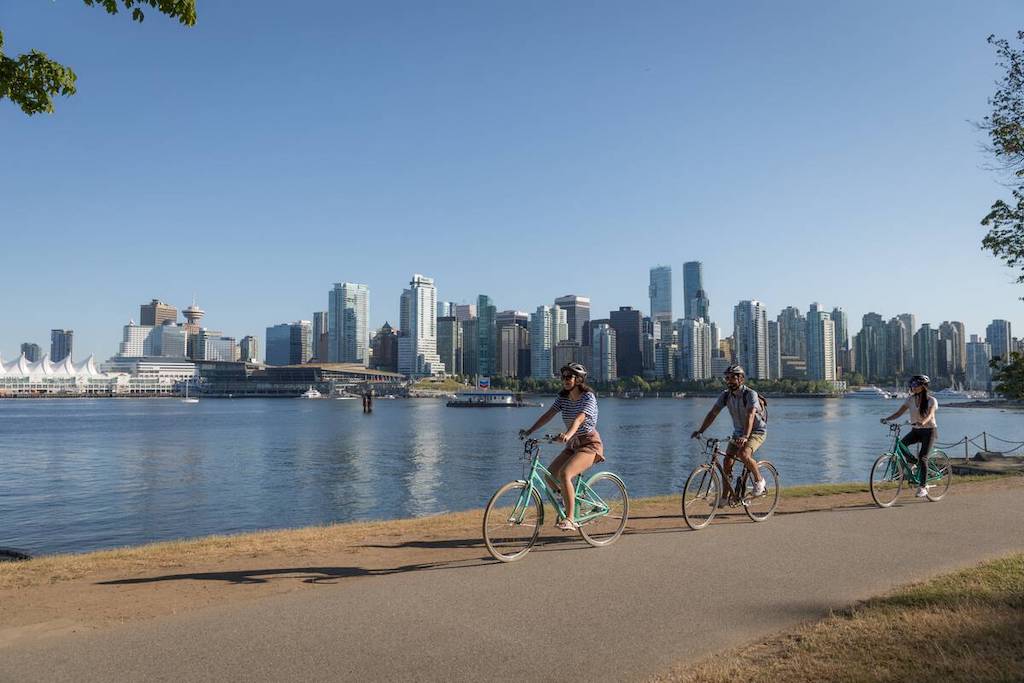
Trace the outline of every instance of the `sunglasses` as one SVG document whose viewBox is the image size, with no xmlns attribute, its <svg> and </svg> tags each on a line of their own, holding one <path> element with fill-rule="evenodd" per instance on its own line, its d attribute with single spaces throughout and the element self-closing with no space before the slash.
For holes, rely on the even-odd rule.
<svg viewBox="0 0 1024 683">
<path fill-rule="evenodd" d="M 575 379 L 575 375 L 571 374 L 562 374 L 561 377 L 564 380 Z"/>
</svg>

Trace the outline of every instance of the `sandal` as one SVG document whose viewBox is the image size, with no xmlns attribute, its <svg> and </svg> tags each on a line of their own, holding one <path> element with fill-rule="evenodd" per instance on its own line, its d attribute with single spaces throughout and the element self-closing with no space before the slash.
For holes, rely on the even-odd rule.
<svg viewBox="0 0 1024 683">
<path fill-rule="evenodd" d="M 573 521 L 563 518 L 556 525 L 557 528 L 564 531 L 570 531 L 579 529 L 579 524 Z"/>
</svg>

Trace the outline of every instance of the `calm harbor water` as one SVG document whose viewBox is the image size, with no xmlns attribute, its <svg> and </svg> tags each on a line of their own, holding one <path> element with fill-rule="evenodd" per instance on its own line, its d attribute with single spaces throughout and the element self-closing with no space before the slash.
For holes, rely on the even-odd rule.
<svg viewBox="0 0 1024 683">
<path fill-rule="evenodd" d="M 377 400 L 372 415 L 363 415 L 359 401 L 311 401 L 280 399 L 206 400 L 191 406 L 172 399 L 128 400 L 0 400 L 0 546 L 14 546 L 36 553 L 77 552 L 177 538 L 344 521 L 409 517 L 482 507 L 499 484 L 522 475 L 517 429 L 530 425 L 542 408 L 454 409 L 437 400 Z M 769 437 L 762 453 L 778 465 L 784 484 L 866 480 L 871 462 L 888 444 L 888 432 L 877 420 L 897 408 L 896 401 L 844 399 L 774 399 L 770 405 Z M 621 474 L 634 498 L 678 491 L 700 455 L 688 436 L 712 404 L 708 398 L 626 400 L 601 398 L 599 428 L 605 440 L 608 460 L 603 467 Z M 1022 414 L 992 409 L 939 409 L 940 442 L 950 442 L 985 431 L 1012 440 L 1024 440 Z M 723 436 L 732 431 L 725 414 L 707 434 Z M 545 462 L 555 455 L 555 446 L 548 446 Z"/>
</svg>

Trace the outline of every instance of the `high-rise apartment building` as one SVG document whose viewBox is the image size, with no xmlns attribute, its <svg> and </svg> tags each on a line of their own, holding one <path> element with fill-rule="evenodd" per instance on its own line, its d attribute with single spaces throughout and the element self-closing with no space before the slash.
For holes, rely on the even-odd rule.
<svg viewBox="0 0 1024 683">
<path fill-rule="evenodd" d="M 21 344 L 20 350 L 29 362 L 36 362 L 40 360 L 42 353 L 40 346 L 34 343 L 25 342 Z"/>
<path fill-rule="evenodd" d="M 590 370 L 590 375 L 597 382 L 610 382 L 618 379 L 617 366 L 616 332 L 609 320 L 603 319 L 590 321 L 591 350 L 592 366 Z"/>
<path fill-rule="evenodd" d="M 676 325 L 678 336 L 678 360 L 676 368 L 676 376 L 682 379 L 691 380 L 703 380 L 711 377 L 712 341 L 711 328 L 710 324 L 700 319 L 684 318 L 677 321 Z"/>
<path fill-rule="evenodd" d="M 166 322 L 174 324 L 177 320 L 177 311 L 176 307 L 166 304 L 158 299 L 152 299 L 150 303 L 140 305 L 140 326 L 160 326 Z"/>
<path fill-rule="evenodd" d="M 946 364 L 949 377 L 962 377 L 966 370 L 966 348 L 965 327 L 963 323 L 958 321 L 944 321 L 938 328 L 940 342 L 943 342 L 943 346 L 948 346 L 948 356 Z"/>
<path fill-rule="evenodd" d="M 51 344 L 49 358 L 50 361 L 55 363 L 63 360 L 67 357 L 73 357 L 73 330 L 52 329 L 51 332 Z"/>
<path fill-rule="evenodd" d="M 840 307 L 834 307 L 831 313 L 831 318 L 834 324 L 835 338 L 835 349 L 834 353 L 836 361 L 837 367 L 843 370 L 848 370 L 848 362 L 850 346 L 848 322 L 848 317 L 846 312 Z"/>
<path fill-rule="evenodd" d="M 519 370 L 519 347 L 507 346 L 502 336 L 505 329 L 512 326 L 520 327 L 528 335 L 529 323 L 529 314 L 523 311 L 511 310 L 497 312 L 495 319 L 496 337 L 498 341 L 497 354 L 497 374 L 503 376 L 516 377 Z M 514 354 L 516 358 L 505 358 L 506 351 Z M 514 335 L 510 338 L 510 343 L 520 338 Z M 506 373 L 510 369 L 514 372 L 510 375 Z"/>
<path fill-rule="evenodd" d="M 780 356 L 794 357 L 806 360 L 807 356 L 806 340 L 807 336 L 807 322 L 800 310 L 793 306 L 788 306 L 782 310 L 776 319 L 779 325 L 780 351 Z"/>
<path fill-rule="evenodd" d="M 809 379 L 823 381 L 836 381 L 835 343 L 834 323 L 831 319 L 831 314 L 822 310 L 818 303 L 811 303 L 807 318 L 807 373 Z"/>
<path fill-rule="evenodd" d="M 437 317 L 437 352 L 441 361 L 445 366 L 445 371 L 450 375 L 463 375 L 463 348 L 462 325 L 454 315 Z"/>
<path fill-rule="evenodd" d="M 250 334 L 241 339 L 239 344 L 240 356 L 239 361 L 247 363 L 257 363 L 260 357 L 259 350 L 258 339 Z"/>
<path fill-rule="evenodd" d="M 367 364 L 369 356 L 369 289 L 366 284 L 346 283 L 335 283 L 329 294 L 328 325 L 328 361 L 335 362 Z M 430 310 L 430 316 L 433 321 L 435 309 L 433 303 Z"/>
<path fill-rule="evenodd" d="M 707 320 L 707 316 L 700 315 L 701 312 L 694 309 L 699 306 L 698 302 L 704 291 L 702 262 L 696 261 L 692 261 L 683 263 L 684 317 L 694 319 L 703 317 Z"/>
<path fill-rule="evenodd" d="M 935 377 L 939 376 L 939 360 L 938 355 L 939 335 L 938 330 L 933 330 L 929 324 L 922 324 L 913 337 L 914 345 L 915 372 Z"/>
<path fill-rule="evenodd" d="M 569 294 L 555 298 L 554 304 L 565 311 L 568 330 L 567 340 L 579 341 L 585 346 L 589 344 L 589 339 L 585 336 L 589 331 L 588 325 L 591 315 L 591 303 L 589 298 L 577 295 Z"/>
<path fill-rule="evenodd" d="M 609 319 L 616 333 L 616 360 L 618 377 L 627 378 L 634 376 L 643 376 L 643 334 L 642 325 L 643 317 L 641 311 L 626 306 L 610 312 Z"/>
<path fill-rule="evenodd" d="M 311 339 L 312 335 L 312 321 L 301 320 L 290 323 L 284 323 L 272 326 L 266 328 L 265 359 L 266 364 L 275 366 L 296 365 L 308 362 L 312 353 Z"/>
<path fill-rule="evenodd" d="M 313 313 L 312 342 L 312 359 L 321 362 L 328 362 L 329 358 L 329 311 L 318 311 Z"/>
<path fill-rule="evenodd" d="M 479 319 L 475 317 L 459 321 L 463 343 L 462 358 L 463 374 L 471 377 L 479 375 L 479 355 L 478 351 L 479 339 Z"/>
<path fill-rule="evenodd" d="M 499 375 L 507 377 L 522 378 L 529 376 L 530 342 L 530 336 L 527 326 L 522 326 L 517 323 L 500 326 L 500 357 Z"/>
<path fill-rule="evenodd" d="M 459 304 L 455 306 L 455 317 L 461 322 L 467 320 L 473 319 L 477 317 L 476 304 Z"/>
<path fill-rule="evenodd" d="M 780 326 L 777 320 L 767 320 L 768 366 L 768 375 L 769 379 L 782 379 L 782 374 L 781 353 Z"/>
<path fill-rule="evenodd" d="M 563 367 L 571 363 L 577 363 L 582 362 L 582 352 L 580 343 L 572 340 L 564 339 L 556 343 L 553 352 L 553 369 L 556 373 Z"/>
<path fill-rule="evenodd" d="M 552 319 L 552 311 L 554 307 L 542 305 L 531 315 L 530 322 L 531 376 L 537 379 L 548 379 L 553 377 L 553 357 L 556 332 L 553 328 L 557 321 Z"/>
<path fill-rule="evenodd" d="M 736 362 L 744 367 L 748 377 L 756 379 L 769 379 L 768 364 L 767 316 L 765 304 L 755 300 L 746 300 L 738 303 L 734 308 L 734 329 Z"/>
<path fill-rule="evenodd" d="M 991 382 L 991 369 L 989 365 L 991 358 L 991 348 L 988 343 L 980 339 L 978 335 L 971 335 L 971 341 L 966 344 L 966 385 L 969 390 L 978 391 L 989 391 Z"/>
<path fill-rule="evenodd" d="M 986 328 L 986 340 L 989 344 L 991 349 L 992 358 L 1005 362 L 1009 361 L 1009 355 L 1012 349 L 1012 340 L 1011 325 L 1009 321 L 999 319 L 995 319 Z"/>
<path fill-rule="evenodd" d="M 900 377 L 906 374 L 905 360 L 910 354 L 906 353 L 905 345 L 907 337 L 903 321 L 896 316 L 886 324 L 884 336 L 885 354 L 884 363 L 878 366 L 885 371 L 884 377 Z"/>
<path fill-rule="evenodd" d="M 496 374 L 497 366 L 497 335 L 496 320 L 497 310 L 490 297 L 482 294 L 478 296 L 477 305 L 478 327 L 478 373 L 483 376 L 488 377 Z"/>
<path fill-rule="evenodd" d="M 903 313 L 896 316 L 903 324 L 904 328 L 904 338 L 903 342 L 904 348 L 904 355 L 903 366 L 904 370 L 908 372 L 915 366 L 913 337 L 917 330 L 916 315 L 908 313 Z"/>
<path fill-rule="evenodd" d="M 409 289 L 404 290 L 400 300 L 401 316 L 401 335 L 399 339 L 399 372 L 413 378 L 437 375 L 446 371 L 437 353 L 436 290 L 433 279 L 419 274 L 413 274 Z"/>
<path fill-rule="evenodd" d="M 238 361 L 239 357 L 238 347 L 235 338 L 225 335 L 220 331 L 203 328 L 198 335 L 195 346 L 199 355 L 198 360 L 233 362 Z M 308 360 L 310 350 L 309 341 L 311 326 L 310 321 L 301 321 L 305 326 L 305 345 L 304 350 L 306 354 L 305 358 Z"/>
<path fill-rule="evenodd" d="M 672 322 L 672 270 L 670 266 L 657 266 L 650 269 L 649 282 L 650 317 L 656 326 L 661 322 Z"/>
</svg>

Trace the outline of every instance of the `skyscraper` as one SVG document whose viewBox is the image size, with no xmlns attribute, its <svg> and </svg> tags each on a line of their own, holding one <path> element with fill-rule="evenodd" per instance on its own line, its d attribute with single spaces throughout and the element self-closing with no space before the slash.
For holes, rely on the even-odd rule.
<svg viewBox="0 0 1024 683">
<path fill-rule="evenodd" d="M 478 325 L 478 373 L 486 378 L 496 374 L 497 362 L 497 337 L 496 318 L 497 310 L 489 296 L 480 294 L 477 303 Z"/>
<path fill-rule="evenodd" d="M 807 319 L 807 375 L 810 380 L 835 381 L 836 376 L 834 324 L 829 313 L 823 311 L 817 303 L 811 303 Z"/>
<path fill-rule="evenodd" d="M 840 307 L 834 307 L 831 313 L 831 318 L 834 324 L 835 336 L 835 356 L 837 368 L 848 370 L 848 360 L 850 345 L 849 337 L 848 318 L 847 313 Z"/>
<path fill-rule="evenodd" d="M 448 316 L 441 316 L 437 318 L 437 350 L 440 361 L 444 363 L 446 372 L 451 375 L 463 375 L 463 348 L 462 325 L 453 314 Z"/>
<path fill-rule="evenodd" d="M 991 348 L 989 344 L 983 341 L 976 335 L 971 335 L 971 341 L 966 344 L 966 383 L 968 389 L 978 391 L 986 391 L 990 390 L 991 374 L 991 369 L 989 365 L 991 358 Z"/>
<path fill-rule="evenodd" d="M 777 320 L 767 320 L 768 366 L 768 373 L 769 379 L 782 379 L 781 351 L 780 336 L 780 326 Z"/>
<path fill-rule="evenodd" d="M 949 341 L 949 358 L 948 358 L 950 377 L 961 377 L 966 371 L 966 348 L 965 327 L 963 323 L 958 321 L 945 321 L 939 325 L 940 341 Z"/>
<path fill-rule="evenodd" d="M 177 320 L 177 311 L 176 307 L 166 304 L 157 299 L 152 299 L 149 304 L 142 304 L 140 307 L 140 325 L 145 326 L 157 326 L 161 325 L 165 322 L 175 323 Z"/>
<path fill-rule="evenodd" d="M 436 351 L 436 290 L 433 279 L 417 273 L 413 275 L 409 289 L 404 290 L 400 300 L 401 316 L 401 335 L 399 339 L 399 356 L 398 360 L 399 372 L 413 378 L 436 375 L 444 372 L 445 368 Z"/>
<path fill-rule="evenodd" d="M 777 318 L 779 326 L 780 356 L 794 357 L 807 360 L 807 348 L 806 344 L 807 334 L 807 322 L 800 310 L 793 306 L 788 306 L 781 311 Z"/>
<path fill-rule="evenodd" d="M 910 372 L 915 366 L 913 336 L 917 330 L 916 315 L 908 313 L 902 313 L 897 316 L 903 324 L 904 328 L 904 355 L 903 366 L 905 371 Z"/>
<path fill-rule="evenodd" d="M 656 327 L 660 322 L 672 322 L 672 271 L 670 266 L 658 266 L 650 268 L 649 281 L 650 316 Z"/>
<path fill-rule="evenodd" d="M 695 307 L 694 303 L 698 298 L 698 292 L 703 293 L 702 263 L 698 261 L 692 261 L 683 263 L 684 307 L 685 318 L 692 318 L 703 317 L 695 313 Z"/>
<path fill-rule="evenodd" d="M 922 324 L 913 337 L 914 347 L 915 371 L 934 377 L 938 376 L 939 371 L 938 352 L 939 334 L 937 330 L 933 330 L 929 324 Z"/>
<path fill-rule="evenodd" d="M 311 340 L 312 334 L 312 322 L 305 320 L 301 320 L 290 323 L 283 323 L 266 328 L 266 351 L 265 362 L 269 365 L 279 366 L 290 365 L 298 365 L 308 362 L 312 352 Z M 202 334 L 206 333 L 205 329 Z"/>
<path fill-rule="evenodd" d="M 21 344 L 20 350 L 29 362 L 36 362 L 40 360 L 41 356 L 41 349 L 39 345 L 34 343 L 25 342 Z"/>
<path fill-rule="evenodd" d="M 530 319 L 531 376 L 537 379 L 548 379 L 552 377 L 553 354 L 555 341 L 555 331 L 553 327 L 552 313 L 553 307 L 542 305 L 537 308 Z"/>
<path fill-rule="evenodd" d="M 611 325 L 608 319 L 591 321 L 590 327 L 592 348 L 591 353 L 592 361 L 591 376 L 598 382 L 607 382 L 614 381 L 618 378 L 617 367 L 616 331 Z"/>
<path fill-rule="evenodd" d="M 625 378 L 643 375 L 642 321 L 643 317 L 641 311 L 626 306 L 610 312 L 609 320 L 616 333 L 616 352 L 617 376 Z"/>
<path fill-rule="evenodd" d="M 577 295 L 568 294 L 555 299 L 554 304 L 566 312 L 566 319 L 568 327 L 568 340 L 579 341 L 585 345 L 589 343 L 589 339 L 586 339 L 585 332 L 586 324 L 590 321 L 591 309 L 591 303 L 589 298 Z"/>
<path fill-rule="evenodd" d="M 459 304 L 455 306 L 455 316 L 460 322 L 471 319 L 476 318 L 477 313 L 475 304 Z"/>
<path fill-rule="evenodd" d="M 738 303 L 734 308 L 734 332 L 736 347 L 735 351 L 737 363 L 744 367 L 748 377 L 758 379 L 768 379 L 768 349 L 766 308 L 763 303 L 755 300 L 746 300 Z"/>
<path fill-rule="evenodd" d="M 366 365 L 369 355 L 368 349 L 369 335 L 369 290 L 367 285 L 346 282 L 335 284 L 329 295 L 328 324 L 328 360 L 332 362 L 357 363 Z M 432 304 L 430 318 L 434 318 L 434 308 Z"/>
<path fill-rule="evenodd" d="M 312 358 L 321 363 L 329 360 L 329 311 L 318 311 L 313 313 L 312 342 Z"/>
<path fill-rule="evenodd" d="M 500 351 L 499 355 L 500 361 L 498 372 L 501 376 L 518 378 L 526 376 L 527 369 L 522 361 L 529 356 L 529 337 L 528 327 L 515 323 L 500 326 Z"/>
<path fill-rule="evenodd" d="M 259 359 L 259 352 L 258 341 L 256 337 L 250 335 L 242 338 L 239 345 L 240 349 L 240 361 L 248 363 L 256 363 Z"/>
<path fill-rule="evenodd" d="M 528 337 L 529 319 L 529 314 L 523 311 L 511 310 L 497 312 L 495 319 L 495 334 L 498 341 L 496 365 L 497 374 L 503 376 L 516 377 L 519 370 L 519 364 L 518 359 L 520 348 L 516 346 L 508 346 L 513 343 L 519 344 L 520 338 L 513 333 L 507 345 L 503 340 L 504 330 L 509 327 L 519 327 Z M 512 353 L 516 358 L 505 358 L 506 351 Z M 509 375 L 509 371 L 514 373 Z"/>
<path fill-rule="evenodd" d="M 991 349 L 992 359 L 998 359 L 1004 363 L 1008 361 L 1012 342 L 1011 325 L 1009 321 L 997 319 L 986 327 L 986 340 L 989 344 Z"/>
<path fill-rule="evenodd" d="M 454 317 L 456 314 L 456 307 L 453 302 L 443 301 L 437 303 L 437 318 L 448 317 Z"/>
<path fill-rule="evenodd" d="M 50 362 L 59 362 L 63 360 L 67 357 L 73 357 L 73 330 L 52 329 L 51 332 L 51 344 L 49 358 Z"/>
<path fill-rule="evenodd" d="M 712 336 L 710 326 L 707 322 L 699 319 L 685 318 L 677 321 L 679 360 L 676 370 L 678 377 L 689 380 L 703 380 L 711 377 L 711 360 L 712 356 L 711 341 Z"/>
</svg>

